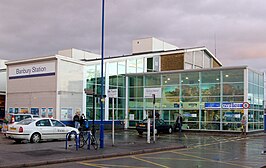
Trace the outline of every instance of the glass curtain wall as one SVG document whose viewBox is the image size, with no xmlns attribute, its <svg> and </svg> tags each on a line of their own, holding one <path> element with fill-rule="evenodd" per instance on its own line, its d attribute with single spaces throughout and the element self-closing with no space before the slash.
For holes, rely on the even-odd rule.
<svg viewBox="0 0 266 168">
<path fill-rule="evenodd" d="M 263 108 L 264 94 L 264 77 L 255 72 L 251 70 L 249 70 L 248 73 L 248 101 L 250 105 L 250 108 L 248 112 L 248 129 L 251 130 L 263 129 L 263 118 L 264 112 Z"/>
<path fill-rule="evenodd" d="M 222 117 L 222 130 L 235 131 L 241 131 L 241 121 L 242 117 L 244 114 L 244 110 L 242 106 L 242 105 L 244 101 L 244 70 L 225 70 L 221 72 L 222 80 L 222 113 L 221 111 Z"/>
<path fill-rule="evenodd" d="M 86 88 L 92 90 L 93 90 L 93 87 L 95 87 L 95 93 L 97 94 L 101 94 L 101 81 L 100 64 L 96 64 L 98 65 L 91 65 L 86 67 L 86 78 L 87 76 L 86 83 Z M 89 120 L 93 120 L 93 118 L 96 120 L 100 120 L 100 102 L 99 98 L 95 98 L 95 114 L 93 117 L 93 96 L 91 95 L 87 95 L 86 98 L 86 116 Z"/>
<path fill-rule="evenodd" d="M 130 121 L 130 126 L 135 126 L 135 123 L 144 119 L 148 110 L 152 110 L 152 99 L 146 98 L 143 97 L 144 88 L 161 88 L 162 92 L 162 98 L 156 98 L 156 111 L 160 112 L 160 117 L 169 123 L 174 124 L 177 114 L 180 113 L 183 117 L 183 129 L 217 131 L 241 131 L 241 119 L 244 114 L 248 115 L 248 123 L 249 131 L 263 129 L 263 88 L 263 75 L 248 70 L 248 77 L 245 78 L 245 72 L 247 69 L 238 68 L 240 69 L 229 69 L 206 71 L 157 74 L 149 74 L 133 76 L 129 76 L 129 115 L 133 116 Z M 249 109 L 243 109 L 243 104 L 247 98 L 250 105 L 251 105 Z M 247 83 L 246 78 L 248 78 L 248 95 L 246 95 L 244 87 Z"/>
<path fill-rule="evenodd" d="M 141 58 L 120 59 L 111 62 L 105 61 L 104 66 L 104 90 L 109 89 L 118 89 L 118 98 L 113 98 L 105 99 L 105 103 L 107 103 L 108 111 L 107 109 L 108 115 L 104 114 L 105 118 L 104 120 L 112 120 L 112 104 L 114 99 L 114 109 L 115 113 L 113 119 L 122 121 L 125 119 L 126 97 L 126 81 L 125 74 L 136 73 L 143 73 L 145 70 L 145 58 L 143 57 Z M 86 88 L 92 90 L 95 85 L 95 93 L 99 95 L 101 94 L 101 77 L 100 64 L 96 64 L 92 65 L 88 65 L 86 68 Z M 93 120 L 93 111 L 92 113 L 93 105 L 93 95 L 87 95 L 86 100 L 86 115 L 89 120 Z M 143 105 L 143 99 L 139 100 L 138 97 L 143 97 L 143 88 L 143 84 L 141 84 L 139 88 L 133 93 L 129 91 L 129 96 L 134 97 L 134 101 L 139 103 L 135 106 L 141 107 L 141 102 Z M 95 120 L 100 120 L 100 99 L 95 97 L 95 117 L 94 115 Z M 136 85 L 140 82 L 138 78 L 133 85 Z M 138 112 L 133 112 L 136 113 L 136 116 L 143 115 Z"/>
</svg>

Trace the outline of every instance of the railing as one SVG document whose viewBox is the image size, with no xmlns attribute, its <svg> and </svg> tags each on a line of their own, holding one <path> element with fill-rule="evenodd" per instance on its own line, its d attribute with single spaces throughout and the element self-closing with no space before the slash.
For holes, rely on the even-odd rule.
<svg viewBox="0 0 266 168">
<path fill-rule="evenodd" d="M 80 141 L 79 140 L 79 136 L 76 132 L 72 131 L 73 132 L 68 132 L 66 135 L 66 140 L 65 149 L 69 148 L 68 147 L 68 140 L 70 139 L 71 141 L 71 134 L 75 134 L 75 140 L 76 150 L 78 150 Z"/>
</svg>

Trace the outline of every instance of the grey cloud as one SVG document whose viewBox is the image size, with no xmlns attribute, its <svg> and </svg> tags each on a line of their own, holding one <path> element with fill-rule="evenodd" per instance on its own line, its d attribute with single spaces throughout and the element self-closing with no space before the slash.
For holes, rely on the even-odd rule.
<svg viewBox="0 0 266 168">
<path fill-rule="evenodd" d="M 266 2 L 263 0 L 200 0 L 144 0 L 105 0 L 105 56 L 129 54 L 131 51 L 131 42 L 133 39 L 153 36 L 180 47 L 205 46 L 214 53 L 215 49 L 215 36 L 217 56 L 225 65 L 238 65 L 245 62 L 251 66 L 256 65 L 256 61 L 249 61 L 252 59 L 261 61 L 266 59 L 264 50 L 266 37 L 265 33 L 266 25 L 265 21 Z M 71 48 L 76 48 L 88 50 L 96 53 L 100 53 L 101 36 L 101 0 L 2 0 L 0 2 L 0 17 L 1 21 L 0 30 L 0 58 L 11 59 L 17 59 L 54 54 L 60 49 Z M 257 69 L 265 69 L 263 64 L 258 63 Z"/>
</svg>

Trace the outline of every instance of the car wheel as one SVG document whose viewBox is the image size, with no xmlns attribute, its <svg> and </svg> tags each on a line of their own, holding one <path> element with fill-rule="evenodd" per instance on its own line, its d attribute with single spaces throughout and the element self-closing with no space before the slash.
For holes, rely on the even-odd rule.
<svg viewBox="0 0 266 168">
<path fill-rule="evenodd" d="M 39 143 L 41 139 L 41 137 L 39 133 L 34 133 L 31 137 L 30 142 L 33 143 Z"/>
<path fill-rule="evenodd" d="M 168 133 L 171 134 L 172 134 L 173 130 L 171 126 L 168 130 Z"/>
<path fill-rule="evenodd" d="M 139 135 L 142 135 L 143 133 L 143 131 L 138 131 Z"/>
</svg>

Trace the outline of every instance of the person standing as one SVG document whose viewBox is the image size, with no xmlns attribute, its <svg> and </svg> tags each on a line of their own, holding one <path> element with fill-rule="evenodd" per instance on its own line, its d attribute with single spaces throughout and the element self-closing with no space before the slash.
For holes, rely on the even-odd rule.
<svg viewBox="0 0 266 168">
<path fill-rule="evenodd" d="M 244 137 L 245 139 L 246 135 L 246 125 L 247 123 L 246 116 L 243 116 L 241 122 L 241 137 Z"/>
<path fill-rule="evenodd" d="M 74 124 L 76 129 L 78 129 L 80 126 L 80 116 L 78 115 L 80 115 L 77 111 L 75 115 L 73 118 Z"/>
<path fill-rule="evenodd" d="M 179 132 L 181 132 L 182 131 L 182 127 L 183 119 L 181 115 L 179 114 L 181 113 L 178 113 L 176 121 L 176 127 L 177 127 Z"/>
<path fill-rule="evenodd" d="M 85 117 L 85 116 L 83 112 L 82 115 L 80 117 L 80 125 L 82 128 L 84 123 Z"/>
</svg>

